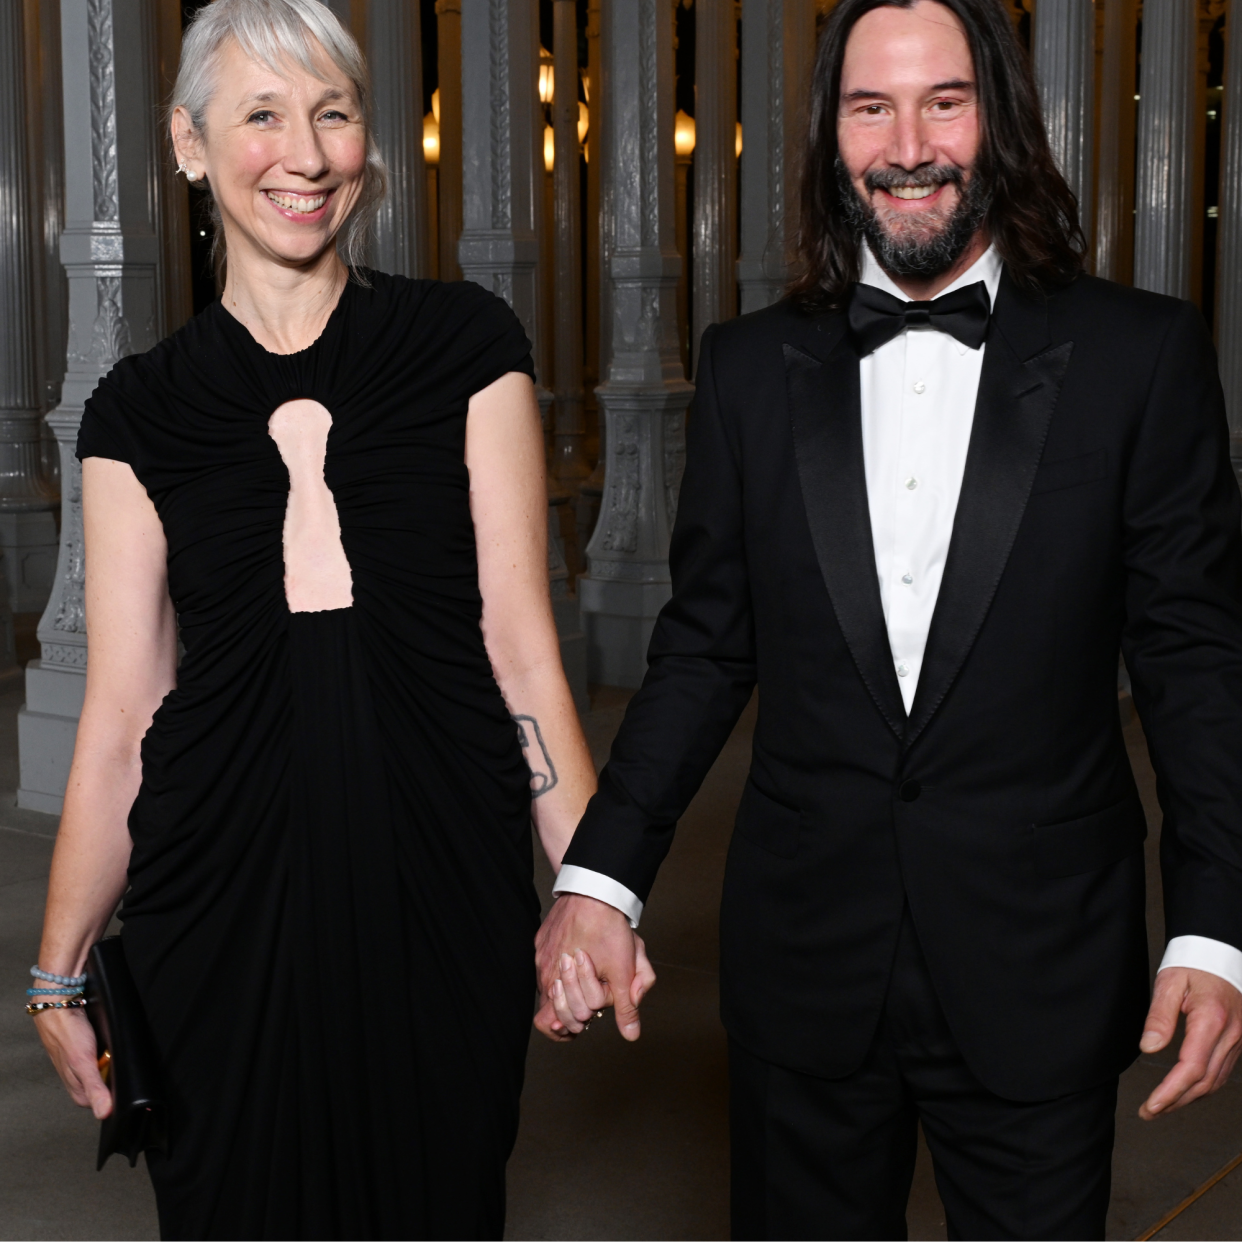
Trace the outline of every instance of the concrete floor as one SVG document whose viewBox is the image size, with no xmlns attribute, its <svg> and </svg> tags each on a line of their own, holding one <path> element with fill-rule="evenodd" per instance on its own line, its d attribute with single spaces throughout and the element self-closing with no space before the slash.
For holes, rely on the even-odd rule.
<svg viewBox="0 0 1242 1242">
<path fill-rule="evenodd" d="M 648 905 L 643 928 L 660 980 L 644 1007 L 644 1034 L 638 1045 L 625 1045 L 609 1022 L 569 1047 L 532 1039 L 521 1132 L 510 1167 L 509 1239 L 707 1239 L 728 1237 L 725 1040 L 716 1015 L 716 907 L 728 836 L 747 768 L 753 713 L 746 714 L 686 817 Z M 0 682 L 0 976 L 8 1002 L 0 1007 L 0 1239 L 142 1239 L 158 1237 L 151 1193 L 143 1168 L 131 1170 L 117 1157 L 95 1174 L 96 1125 L 61 1090 L 21 1008 L 28 964 L 34 959 L 55 819 L 13 808 L 17 780 L 15 712 L 23 697 L 19 681 Z M 1136 1238 L 1242 1150 L 1241 1083 L 1150 1126 L 1137 1120 L 1136 1108 L 1173 1058 L 1143 1058 L 1123 1078 L 1108 1238 Z M 1156 1236 L 1162 1240 L 1242 1238 L 1242 1167 L 1220 1182 Z M 944 1218 L 926 1152 L 922 1149 L 908 1212 L 911 1239 L 944 1239 Z M 598 763 L 602 761 L 629 699 L 626 692 L 596 689 L 586 727 Z M 1132 722 L 1126 734 L 1153 828 L 1148 844 L 1149 868 L 1155 865 L 1159 815 L 1141 730 Z M 1150 924 L 1154 959 L 1164 938 L 1158 898 L 1152 901 Z M 546 901 L 551 878 L 545 865 L 537 877 Z"/>
</svg>

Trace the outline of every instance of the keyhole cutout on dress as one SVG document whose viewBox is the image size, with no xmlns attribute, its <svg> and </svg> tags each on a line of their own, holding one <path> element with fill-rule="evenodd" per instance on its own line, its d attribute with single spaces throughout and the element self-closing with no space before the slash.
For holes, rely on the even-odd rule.
<svg viewBox="0 0 1242 1242">
<path fill-rule="evenodd" d="M 286 599 L 290 612 L 314 612 L 352 607 L 352 572 L 343 548 L 338 510 L 324 476 L 328 435 L 333 418 L 324 405 L 307 398 L 283 403 L 270 416 L 268 428 L 288 471 L 290 485 L 283 535 Z"/>
</svg>

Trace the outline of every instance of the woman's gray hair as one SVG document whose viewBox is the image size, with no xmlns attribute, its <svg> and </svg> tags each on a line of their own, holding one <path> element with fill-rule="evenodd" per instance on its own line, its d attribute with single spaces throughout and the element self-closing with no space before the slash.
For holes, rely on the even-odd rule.
<svg viewBox="0 0 1242 1242">
<path fill-rule="evenodd" d="M 319 48 L 352 83 L 363 115 L 368 150 L 361 194 L 338 237 L 338 251 L 353 270 L 363 265 L 375 216 L 387 189 L 387 172 L 372 131 L 370 79 L 364 57 L 358 45 L 331 10 L 317 0 L 213 0 L 198 11 L 184 35 L 177 78 L 168 107 L 169 118 L 178 106 L 185 109 L 197 134 L 205 135 L 205 112 L 216 87 L 216 71 L 221 52 L 230 39 L 236 41 L 246 55 L 277 73 L 289 62 L 317 77 L 322 73 L 316 59 Z M 215 230 L 212 252 L 218 275 L 222 275 L 226 247 L 218 205 L 212 197 L 211 214 Z"/>
</svg>

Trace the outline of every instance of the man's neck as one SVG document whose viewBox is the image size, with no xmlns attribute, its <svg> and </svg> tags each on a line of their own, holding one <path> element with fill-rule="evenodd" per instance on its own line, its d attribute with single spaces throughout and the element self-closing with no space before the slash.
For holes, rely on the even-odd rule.
<svg viewBox="0 0 1242 1242">
<path fill-rule="evenodd" d="M 887 274 L 901 291 L 914 301 L 929 301 L 949 286 L 976 263 L 988 249 L 990 240 L 985 230 L 979 229 L 956 262 L 944 272 L 934 277 L 926 279 L 898 275 L 885 269 Z"/>
</svg>

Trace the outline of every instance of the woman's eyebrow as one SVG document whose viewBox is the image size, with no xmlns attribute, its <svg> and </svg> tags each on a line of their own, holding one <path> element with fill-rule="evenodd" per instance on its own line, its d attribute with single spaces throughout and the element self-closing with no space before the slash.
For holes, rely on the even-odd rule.
<svg viewBox="0 0 1242 1242">
<path fill-rule="evenodd" d="M 281 98 L 281 93 L 269 90 L 259 92 L 243 98 L 239 106 L 245 106 L 256 103 L 271 103 Z M 349 97 L 347 92 L 335 86 L 328 86 L 320 96 L 318 102 L 345 99 Z"/>
</svg>

